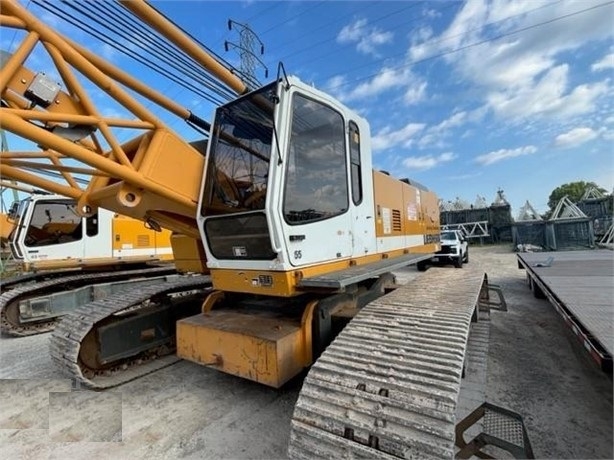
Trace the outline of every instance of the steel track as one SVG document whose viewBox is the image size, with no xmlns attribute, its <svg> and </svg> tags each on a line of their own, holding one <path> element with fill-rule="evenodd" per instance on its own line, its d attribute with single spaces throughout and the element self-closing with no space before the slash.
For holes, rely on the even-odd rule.
<svg viewBox="0 0 614 460">
<path fill-rule="evenodd" d="M 134 277 L 150 277 L 176 273 L 174 266 L 158 267 L 117 271 L 90 273 L 82 273 L 68 276 L 56 277 L 45 281 L 16 286 L 0 295 L 0 332 L 4 334 L 19 337 L 37 334 L 53 330 L 59 318 L 43 320 L 38 322 L 26 323 L 16 322 L 10 318 L 17 315 L 20 300 L 65 290 L 73 289 L 91 284 L 125 280 Z M 9 314 L 9 309 L 15 309 L 15 315 Z"/>
<path fill-rule="evenodd" d="M 350 322 L 311 368 L 304 382 L 293 415 L 288 453 L 290 458 L 302 459 L 325 458 L 421 458 L 453 458 L 455 417 L 470 326 L 485 277 L 484 272 L 473 268 L 458 269 L 432 268 L 410 283 L 368 304 Z"/>
<path fill-rule="evenodd" d="M 0 281 L 0 292 L 4 292 L 22 283 L 31 282 L 42 281 L 56 277 L 70 275 L 80 271 L 80 268 L 71 268 L 69 269 L 42 271 L 30 273 L 25 273 L 5 278 Z"/>
<path fill-rule="evenodd" d="M 76 380 L 78 384 L 95 389 L 109 388 L 119 385 L 177 362 L 179 358 L 174 354 L 174 346 L 164 347 L 142 353 L 132 359 L 123 360 L 114 367 L 99 371 L 87 370 L 80 361 L 79 355 L 84 337 L 102 321 L 125 310 L 136 308 L 153 297 L 211 287 L 210 276 L 185 276 L 176 280 L 170 280 L 155 286 L 148 286 L 112 295 L 79 307 L 74 311 L 64 316 L 53 333 L 50 342 L 50 352 L 52 360 L 63 373 Z"/>
</svg>

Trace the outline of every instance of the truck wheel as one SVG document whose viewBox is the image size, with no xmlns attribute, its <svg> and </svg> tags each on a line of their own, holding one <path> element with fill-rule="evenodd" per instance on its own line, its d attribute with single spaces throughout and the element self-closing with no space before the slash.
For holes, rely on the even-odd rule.
<svg viewBox="0 0 614 460">
<path fill-rule="evenodd" d="M 420 261 L 416 263 L 417 267 L 417 270 L 420 271 L 426 271 L 427 267 L 427 262 L 425 261 Z"/>
<path fill-rule="evenodd" d="M 463 256 L 462 252 L 456 260 L 454 264 L 456 268 L 462 268 L 463 262 Z"/>
<path fill-rule="evenodd" d="M 465 261 L 463 262 L 468 263 L 469 263 L 469 252 L 468 249 L 465 255 Z"/>
</svg>

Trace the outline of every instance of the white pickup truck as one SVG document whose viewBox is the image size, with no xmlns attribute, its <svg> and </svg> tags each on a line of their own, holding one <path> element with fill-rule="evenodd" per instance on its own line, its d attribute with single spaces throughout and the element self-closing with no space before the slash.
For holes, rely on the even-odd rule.
<svg viewBox="0 0 614 460">
<path fill-rule="evenodd" d="M 426 269 L 428 264 L 443 264 L 441 265 L 452 264 L 458 268 L 462 268 L 463 263 L 469 263 L 469 255 L 468 244 L 466 239 L 459 230 L 443 230 L 440 235 L 441 241 L 441 250 L 435 253 L 434 257 L 427 261 L 418 264 L 418 270 L 422 271 Z"/>
</svg>

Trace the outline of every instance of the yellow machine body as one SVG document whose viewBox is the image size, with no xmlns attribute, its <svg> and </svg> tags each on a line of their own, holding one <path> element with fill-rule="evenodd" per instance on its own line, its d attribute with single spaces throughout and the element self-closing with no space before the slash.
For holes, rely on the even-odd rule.
<svg viewBox="0 0 614 460">
<path fill-rule="evenodd" d="M 228 310 L 212 311 L 177 321 L 177 354 L 185 359 L 216 368 L 221 371 L 277 388 L 299 373 L 303 368 L 311 364 L 311 341 L 305 336 L 307 328 L 301 328 L 301 322 L 284 318 L 275 318 Z"/>
<path fill-rule="evenodd" d="M 4 213 L 0 213 L 0 238 L 3 243 L 8 241 L 10 235 L 15 227 L 15 222 L 11 219 L 10 219 L 8 215 Z"/>
</svg>

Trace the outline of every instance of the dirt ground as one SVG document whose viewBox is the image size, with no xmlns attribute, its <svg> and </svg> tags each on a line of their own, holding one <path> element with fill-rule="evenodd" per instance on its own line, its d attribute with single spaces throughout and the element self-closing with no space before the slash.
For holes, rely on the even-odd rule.
<svg viewBox="0 0 614 460">
<path fill-rule="evenodd" d="M 112 390 L 95 392 L 71 388 L 71 381 L 63 379 L 48 358 L 48 334 L 24 338 L 0 338 L 0 458 L 66 458 L 153 459 L 195 458 L 230 459 L 248 458 L 267 459 L 286 458 L 290 421 L 303 376 L 298 376 L 279 391 L 183 361 Z M 480 264 L 488 274 L 490 281 L 502 285 L 508 304 L 509 312 L 491 312 L 486 400 L 523 414 L 536 458 L 613 458 L 612 380 L 596 367 L 547 301 L 535 299 L 526 285 L 524 271 L 517 268 L 515 256 L 507 246 L 471 247 L 471 264 Z M 413 268 L 398 272 L 399 281 L 409 281 L 420 274 Z"/>
</svg>

